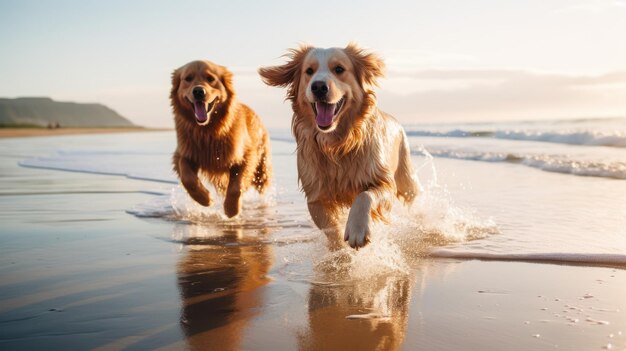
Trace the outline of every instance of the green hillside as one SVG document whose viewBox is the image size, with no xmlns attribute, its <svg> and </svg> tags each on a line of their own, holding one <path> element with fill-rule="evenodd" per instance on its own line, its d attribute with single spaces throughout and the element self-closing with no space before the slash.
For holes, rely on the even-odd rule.
<svg viewBox="0 0 626 351">
<path fill-rule="evenodd" d="M 68 102 L 60 102 L 44 97 L 10 98 L 0 98 L 0 126 L 6 127 L 17 126 L 36 126 L 45 127 L 51 124 L 57 123 L 62 127 L 134 127 L 134 124 L 111 109 L 101 104 L 87 104 Z"/>
</svg>

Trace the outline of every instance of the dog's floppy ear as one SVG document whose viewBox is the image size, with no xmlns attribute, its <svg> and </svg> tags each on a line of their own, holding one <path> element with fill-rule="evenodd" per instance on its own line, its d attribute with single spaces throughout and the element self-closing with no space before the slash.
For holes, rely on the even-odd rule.
<svg viewBox="0 0 626 351">
<path fill-rule="evenodd" d="M 385 65 L 382 59 L 377 55 L 367 51 L 359 47 L 354 43 L 349 43 L 344 50 L 344 51 L 351 59 L 355 69 L 355 72 L 362 85 L 366 85 L 377 86 L 377 79 L 384 76 Z"/>
<path fill-rule="evenodd" d="M 170 98 L 172 102 L 176 100 L 175 99 L 181 79 L 180 75 L 181 69 L 182 68 L 177 68 L 179 69 L 174 70 L 171 75 L 171 85 Z"/>
<path fill-rule="evenodd" d="M 221 69 L 220 77 L 222 84 L 223 84 L 228 95 L 228 99 L 233 99 L 231 98 L 235 96 L 235 91 L 233 85 L 233 74 L 225 67 L 220 65 Z"/>
<path fill-rule="evenodd" d="M 176 113 L 181 110 L 181 106 L 179 100 L 177 97 L 178 89 L 181 82 L 181 77 L 182 67 L 173 71 L 171 75 L 171 81 L 170 100 L 170 104 L 174 112 Z"/>
<path fill-rule="evenodd" d="M 283 65 L 270 67 L 261 67 L 258 71 L 262 78 L 263 82 L 271 86 L 286 87 L 288 88 L 287 99 L 294 100 L 297 96 L 297 92 L 304 59 L 312 48 L 311 46 L 303 45 L 296 49 L 289 49 L 289 52 L 283 57 L 287 57 L 289 61 Z"/>
</svg>

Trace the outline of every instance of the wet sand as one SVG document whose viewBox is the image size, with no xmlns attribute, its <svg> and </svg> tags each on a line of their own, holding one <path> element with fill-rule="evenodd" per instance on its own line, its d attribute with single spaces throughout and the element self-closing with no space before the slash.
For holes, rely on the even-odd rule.
<svg viewBox="0 0 626 351">
<path fill-rule="evenodd" d="M 156 201 L 153 192 L 168 192 L 172 185 L 108 176 L 22 168 L 15 163 L 29 153 L 41 154 L 49 148 L 45 142 L 14 150 L 2 149 L 0 162 L 0 350 L 57 350 L 80 349 L 113 350 L 399 350 L 577 350 L 626 349 L 626 271 L 618 268 L 550 264 L 429 258 L 418 243 L 407 243 L 404 253 L 408 267 L 404 272 L 375 269 L 383 263 L 361 253 L 356 258 L 326 252 L 323 237 L 310 225 L 301 196 L 277 198 L 278 205 L 247 207 L 242 220 L 223 220 L 212 217 L 197 221 L 157 218 L 139 218 L 126 212 L 136 205 Z M 275 153 L 274 161 L 278 184 L 287 188 L 296 187 L 292 153 Z M 371 264 L 370 270 L 349 266 Z"/>
<path fill-rule="evenodd" d="M 119 133 L 159 131 L 171 130 L 169 129 L 134 127 L 132 128 L 124 127 L 118 128 L 58 128 L 54 129 L 42 128 L 0 128 L 0 138 L 30 137 L 43 136 L 73 135 L 88 134 Z"/>
</svg>

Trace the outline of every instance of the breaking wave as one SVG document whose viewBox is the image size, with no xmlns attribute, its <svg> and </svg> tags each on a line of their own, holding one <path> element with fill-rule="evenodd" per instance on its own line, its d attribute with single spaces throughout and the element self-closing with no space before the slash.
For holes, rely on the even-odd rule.
<svg viewBox="0 0 626 351">
<path fill-rule="evenodd" d="M 515 140 L 537 141 L 573 145 L 601 146 L 616 147 L 626 147 L 626 132 L 620 131 L 578 131 L 574 130 L 564 131 L 541 131 L 519 130 L 480 130 L 476 131 L 456 129 L 455 130 L 445 131 L 411 130 L 406 131 L 408 136 L 439 137 L 471 138 L 473 137 Z"/>
<path fill-rule="evenodd" d="M 564 155 L 532 154 L 526 154 L 491 152 L 440 149 L 438 150 L 429 150 L 433 156 L 437 157 L 488 162 L 504 162 L 518 164 L 551 172 L 561 173 L 582 176 L 602 177 L 616 179 L 626 179 L 626 163 L 615 161 L 590 161 L 574 159 Z"/>
</svg>

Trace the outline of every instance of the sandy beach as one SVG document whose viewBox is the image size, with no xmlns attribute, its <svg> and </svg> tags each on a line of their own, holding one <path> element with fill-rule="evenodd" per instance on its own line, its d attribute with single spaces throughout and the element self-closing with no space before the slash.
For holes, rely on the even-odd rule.
<svg viewBox="0 0 626 351">
<path fill-rule="evenodd" d="M 626 270 L 619 264 L 517 262 L 509 260 L 476 260 L 432 257 L 437 249 L 465 252 L 526 252 L 543 232 L 553 233 L 548 250 L 567 249 L 566 240 L 581 241 L 576 222 L 564 214 L 573 211 L 582 223 L 596 217 L 596 237 L 612 231 L 610 215 L 579 210 L 573 188 L 585 186 L 589 200 L 609 208 L 620 205 L 599 195 L 611 190 L 618 195 L 625 190 L 622 181 L 551 173 L 518 165 L 485 163 L 452 159 L 435 159 L 439 184 L 448 184 L 449 202 L 442 193 L 423 193 L 427 206 L 394 210 L 394 224 L 376 227 L 372 244 L 357 252 L 351 249 L 328 252 L 323 235 L 313 227 L 296 182 L 294 144 L 277 138 L 272 143 L 276 186 L 268 197 L 247 194 L 242 216 L 225 220 L 218 205 L 207 210 L 193 204 L 169 173 L 169 159 L 174 140 L 173 132 L 0 139 L 0 350 L 50 349 L 145 350 L 574 350 L 626 349 Z M 557 200 L 533 200 L 538 183 Z M 427 166 L 419 170 L 425 189 L 432 178 Z M 607 244 L 620 252 L 626 244 L 623 239 Z M 523 193 L 538 208 L 526 207 L 517 192 Z M 448 216 L 454 219 L 427 226 L 425 222 Z M 603 250 L 601 241 L 578 244 Z M 414 156 L 415 165 L 424 165 L 422 157 Z M 541 215 L 557 217 L 558 221 L 545 220 Z M 560 236 L 559 222 L 568 230 Z M 459 210 L 468 207 L 475 209 L 470 213 Z M 517 247 L 511 243 L 521 235 Z M 562 193 L 556 187 L 565 184 Z"/>
<path fill-rule="evenodd" d="M 30 137 L 43 136 L 75 135 L 93 134 L 120 133 L 146 132 L 155 131 L 163 131 L 167 129 L 136 127 L 132 128 L 120 127 L 118 128 L 57 128 L 53 129 L 43 128 L 0 128 L 0 138 Z"/>
</svg>

